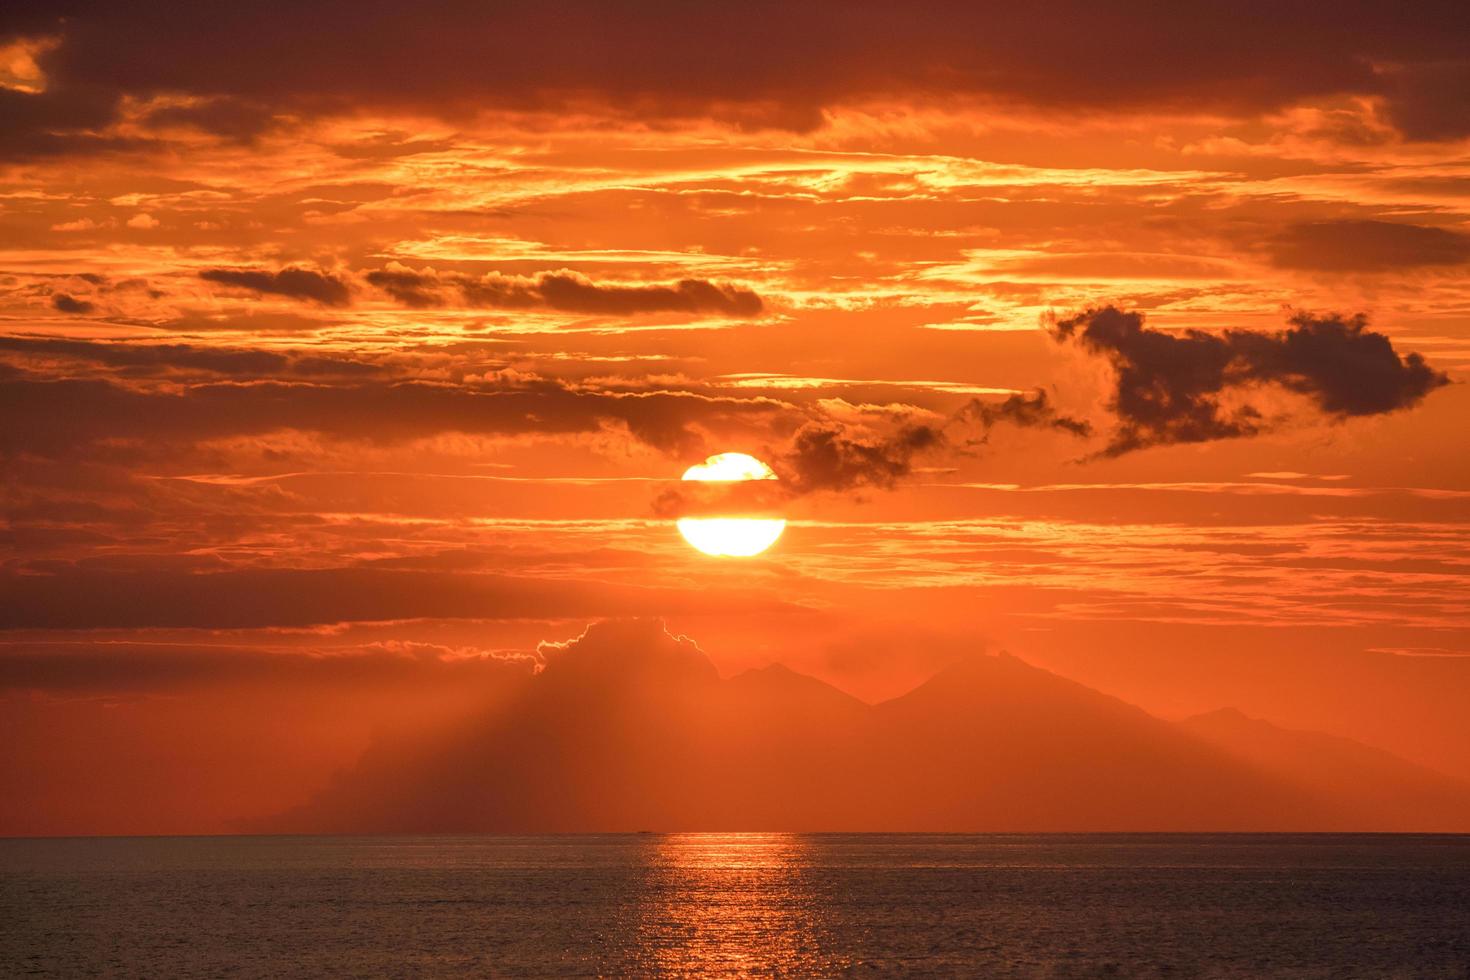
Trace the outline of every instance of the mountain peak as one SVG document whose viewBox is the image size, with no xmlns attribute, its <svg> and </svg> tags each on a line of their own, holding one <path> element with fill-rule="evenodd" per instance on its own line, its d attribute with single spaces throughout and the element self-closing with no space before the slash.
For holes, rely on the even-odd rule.
<svg viewBox="0 0 1470 980">
<path fill-rule="evenodd" d="M 639 617 L 602 620 L 589 624 L 580 635 L 562 642 L 543 641 L 536 649 L 545 664 L 544 673 L 548 678 L 582 676 L 610 680 L 654 675 L 712 682 L 719 678 L 712 663 L 694 641 L 685 636 L 670 634 L 661 618 Z"/>
<path fill-rule="evenodd" d="M 818 678 L 795 671 L 783 664 L 774 662 L 763 667 L 749 669 L 733 676 L 726 683 L 728 690 L 735 695 L 746 695 L 778 700 L 788 704 L 799 701 L 809 704 L 824 703 L 840 710 L 866 710 L 867 705 L 846 692 Z"/>
</svg>

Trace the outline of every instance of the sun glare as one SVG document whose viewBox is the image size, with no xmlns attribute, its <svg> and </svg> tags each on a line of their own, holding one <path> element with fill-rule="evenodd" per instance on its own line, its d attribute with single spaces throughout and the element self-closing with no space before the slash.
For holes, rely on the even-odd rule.
<svg viewBox="0 0 1470 980">
<path fill-rule="evenodd" d="M 786 521 L 781 518 L 722 516 L 718 517 L 684 517 L 675 522 L 679 532 L 689 544 L 702 553 L 716 557 L 752 557 L 770 548 L 784 532 Z M 776 480 L 776 474 L 763 462 L 747 454 L 731 452 L 709 457 L 704 463 L 691 466 L 683 475 L 684 481 L 717 482 L 734 482 L 752 480 Z"/>
</svg>

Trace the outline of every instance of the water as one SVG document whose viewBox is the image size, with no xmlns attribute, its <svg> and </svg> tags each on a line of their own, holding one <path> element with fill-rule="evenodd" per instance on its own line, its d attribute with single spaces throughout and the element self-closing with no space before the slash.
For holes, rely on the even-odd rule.
<svg viewBox="0 0 1470 980">
<path fill-rule="evenodd" d="M 167 977 L 557 975 L 884 975 L 906 973 L 1000 977 L 1470 977 L 1470 837 L 1293 835 L 857 835 L 713 834 L 503 837 L 62 839 L 0 841 L 0 970 L 6 975 Z"/>
</svg>

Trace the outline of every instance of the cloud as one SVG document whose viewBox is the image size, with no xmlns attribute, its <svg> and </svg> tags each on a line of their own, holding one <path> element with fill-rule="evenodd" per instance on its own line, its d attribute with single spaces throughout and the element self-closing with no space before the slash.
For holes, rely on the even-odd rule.
<svg viewBox="0 0 1470 980">
<path fill-rule="evenodd" d="M 867 488 L 887 490 L 912 474 L 917 459 L 929 453 L 965 454 L 987 443 L 992 429 L 1000 424 L 1030 429 L 1053 429 L 1079 437 L 1091 434 L 1090 423 L 1059 414 L 1044 389 L 1014 394 L 997 403 L 974 398 L 948 418 L 932 423 L 905 421 L 891 434 L 874 435 L 837 421 L 812 421 L 796 431 L 788 448 L 773 463 L 791 496 L 821 491 L 843 492 Z"/>
<path fill-rule="evenodd" d="M 58 293 L 53 295 L 51 301 L 53 308 L 61 312 L 76 314 L 88 314 L 94 312 L 97 307 L 92 302 L 75 298 L 67 294 Z"/>
<path fill-rule="evenodd" d="M 0 428 L 0 449 L 61 457 L 105 441 L 132 441 L 155 450 L 163 445 L 290 430 L 318 432 L 330 437 L 388 444 L 449 432 L 495 435 L 592 433 L 618 426 L 632 438 L 657 449 L 691 454 L 704 445 L 701 430 L 719 424 L 759 425 L 790 412 L 789 405 L 769 399 L 716 397 L 677 391 L 622 393 L 577 389 L 537 378 L 511 378 L 464 385 L 388 380 L 337 385 L 270 380 L 249 384 L 217 382 L 162 389 L 143 388 L 102 379 L 64 378 L 49 380 L 0 377 L 0 409 L 10 424 Z"/>
<path fill-rule="evenodd" d="M 260 349 L 206 347 L 187 344 L 145 344 L 126 342 L 102 342 L 52 338 L 0 337 L 0 352 L 31 358 L 60 358 L 114 368 L 131 377 L 162 375 L 185 371 L 263 378 L 281 375 L 316 376 L 377 374 L 381 369 L 376 365 L 341 357 L 276 352 Z M 93 304 L 86 303 L 86 309 L 67 312 L 90 312 Z"/>
<path fill-rule="evenodd" d="M 757 316 L 763 309 L 762 299 L 749 289 L 697 279 L 684 279 L 670 285 L 641 285 L 601 284 L 568 269 L 528 276 L 441 274 L 430 268 L 416 271 L 396 263 L 384 269 L 369 272 L 365 279 L 403 304 L 417 309 L 450 305 L 510 309 L 545 309 L 595 315 L 633 315 L 647 313 L 716 313 L 744 317 Z"/>
<path fill-rule="evenodd" d="M 1369 272 L 1470 263 L 1470 236 L 1443 228 L 1372 220 L 1343 220 L 1293 224 L 1267 244 L 1271 264 L 1281 268 L 1334 272 Z"/>
<path fill-rule="evenodd" d="M 813 493 L 892 489 L 912 474 L 917 462 L 926 455 L 967 454 L 986 444 L 993 428 L 999 425 L 1056 430 L 1080 437 L 1092 434 L 1089 422 L 1058 414 L 1044 389 L 1014 394 L 999 403 L 973 399 L 952 415 L 932 422 L 919 422 L 906 413 L 891 432 L 878 432 L 857 423 L 831 417 L 811 419 L 797 429 L 784 447 L 770 455 L 772 466 L 781 479 L 724 483 L 678 482 L 663 489 L 653 501 L 653 512 L 663 518 L 737 513 L 752 516 L 776 512 L 783 501 Z"/>
<path fill-rule="evenodd" d="M 275 120 L 274 113 L 268 108 L 258 104 L 227 98 L 216 98 L 185 105 L 166 106 L 149 112 L 144 120 L 150 127 L 163 128 L 178 126 L 194 128 L 209 133 L 242 142 L 249 142 L 270 128 Z"/>
<path fill-rule="evenodd" d="M 1013 394 L 1000 403 L 986 402 L 974 398 L 957 416 L 958 421 L 976 423 L 983 431 L 980 441 L 984 440 L 995 425 L 1005 423 L 1024 428 L 1053 428 L 1081 437 L 1091 435 L 1092 427 L 1087 421 L 1061 415 L 1055 410 L 1045 389 L 1038 389 L 1033 392 Z"/>
<path fill-rule="evenodd" d="M 0 36 L 59 36 L 60 44 L 37 58 L 49 89 L 14 97 L 31 100 L 16 148 L 33 150 L 64 123 L 78 136 L 83 126 L 56 93 L 89 99 L 91 128 L 113 118 L 124 96 L 140 100 L 161 94 L 315 115 L 369 109 L 463 117 L 485 108 L 553 110 L 576 104 L 644 118 L 718 116 L 743 127 L 816 128 L 827 108 L 868 98 L 954 94 L 1065 108 L 1161 108 L 1252 113 L 1338 93 L 1386 98 L 1390 117 L 1415 139 L 1461 136 L 1467 18 L 1462 4 L 1425 0 L 1411 18 L 1379 0 L 1273 9 L 1271 17 L 1240 16 L 1229 8 L 1123 2 L 1105 7 L 1069 0 L 1038 9 L 940 0 L 901 6 L 870 0 L 845 5 L 839 18 L 822 4 L 756 0 L 737 5 L 648 3 L 625 5 L 579 0 L 550 6 L 517 0 L 489 5 L 433 0 L 414 5 L 315 0 L 263 15 L 249 6 L 145 2 L 125 4 L 64 3 L 0 14 Z M 198 120 L 230 135 L 257 122 L 213 107 Z M 1099 56 L 1127 70 L 1099 71 Z"/>
<path fill-rule="evenodd" d="M 203 280 L 224 285 L 314 302 L 326 306 L 341 307 L 350 304 L 350 291 L 348 285 L 341 279 L 331 274 L 313 269 L 292 267 L 274 271 L 247 269 L 211 269 L 200 272 L 199 277 Z"/>
<path fill-rule="evenodd" d="M 427 618 L 501 619 L 708 614 L 733 615 L 787 610 L 781 601 L 734 591 L 711 593 L 573 579 L 534 578 L 474 573 L 415 571 L 365 566 L 304 569 L 264 568 L 214 572 L 121 569 L 72 565 L 50 568 L 47 574 L 0 574 L 6 601 L 0 605 L 0 630 L 39 629 L 252 629 Z"/>
<path fill-rule="evenodd" d="M 610 686 L 620 686 L 639 679 L 653 678 L 661 683 L 681 679 L 698 683 L 718 683 L 719 675 L 713 665 L 694 641 L 685 636 L 670 634 L 661 618 L 647 616 L 607 619 L 588 625 L 581 634 L 566 641 L 544 641 L 537 645 L 537 653 L 544 665 L 543 677 L 554 683 L 592 683 L 605 693 Z"/>
<path fill-rule="evenodd" d="M 258 683 L 288 685 L 299 690 L 301 685 L 406 684 L 435 675 L 462 683 L 492 683 L 500 674 L 529 675 L 537 662 L 532 654 L 455 649 L 423 643 L 392 641 L 328 653 L 283 651 L 246 646 L 151 644 L 147 642 L 21 642 L 0 644 L 0 691 L 37 691 L 64 695 L 172 691 L 208 686 Z"/>
<path fill-rule="evenodd" d="M 123 137 L 98 136 L 96 131 L 114 121 L 122 96 L 107 87 L 88 86 L 72 87 L 53 85 L 43 92 L 28 93 L 0 86 L 0 118 L 6 121 L 0 129 L 0 157 L 19 159 L 91 154 L 115 150 L 126 150 L 148 145 L 148 141 Z"/>
<path fill-rule="evenodd" d="M 811 420 L 798 428 L 782 451 L 767 454 L 779 479 L 726 482 L 678 481 L 663 488 L 650 504 L 654 515 L 665 519 L 736 514 L 748 516 L 776 515 L 782 502 L 812 493 L 891 489 L 912 473 L 915 460 L 923 453 L 939 450 L 947 445 L 942 427 L 920 423 L 903 423 L 894 433 L 878 434 L 836 419 Z"/>
<path fill-rule="evenodd" d="M 870 437 L 856 434 L 840 423 L 814 422 L 801 427 L 793 436 L 790 447 L 774 465 L 785 483 L 795 495 L 823 491 L 848 491 L 866 488 L 887 489 L 911 473 L 916 455 L 941 447 L 946 439 L 941 428 L 924 424 L 905 424 L 893 435 Z"/>
<path fill-rule="evenodd" d="M 1288 330 L 1270 333 L 1235 330 L 1214 334 L 1196 330 L 1165 332 L 1144 327 L 1142 315 L 1105 306 L 1054 323 L 1052 333 L 1058 341 L 1075 343 L 1084 351 L 1108 358 L 1116 371 L 1115 386 L 1108 406 L 1118 418 L 1104 456 L 1115 456 L 1151 446 L 1199 442 L 1254 435 L 1269 427 L 1261 412 L 1243 399 L 1261 385 L 1273 385 L 1307 397 L 1326 415 L 1338 418 L 1379 414 L 1412 407 L 1434 389 L 1449 383 L 1446 375 L 1429 367 L 1417 352 L 1400 357 L 1387 336 L 1368 330 L 1366 318 L 1298 314 Z M 1232 408 L 1225 404 L 1226 395 L 1238 400 Z"/>
<path fill-rule="evenodd" d="M 1385 104 L 1389 121 L 1408 139 L 1431 141 L 1457 140 L 1470 135 L 1470 112 L 1465 111 L 1470 102 L 1470 59 L 1465 58 L 1463 45 L 1459 56 L 1396 66 L 1386 72 L 1388 93 Z"/>
</svg>

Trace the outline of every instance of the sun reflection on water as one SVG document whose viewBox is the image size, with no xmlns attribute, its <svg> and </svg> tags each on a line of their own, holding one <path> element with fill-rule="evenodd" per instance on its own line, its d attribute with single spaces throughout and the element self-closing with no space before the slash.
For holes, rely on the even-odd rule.
<svg viewBox="0 0 1470 980">
<path fill-rule="evenodd" d="M 834 950 L 825 920 L 824 903 L 811 881 L 811 842 L 795 834 L 734 833 L 730 834 L 672 834 L 653 839 L 637 918 L 639 970 L 662 975 L 830 975 L 850 964 Z"/>
</svg>

